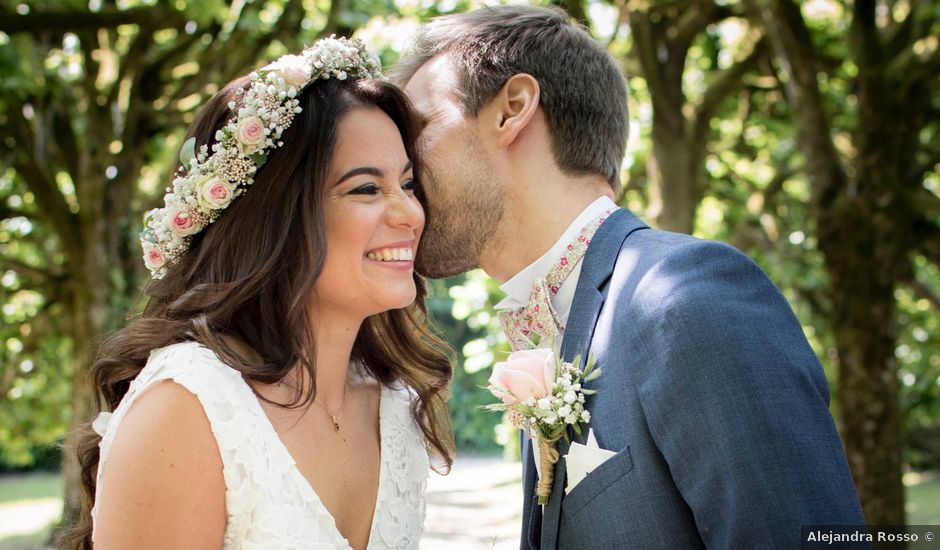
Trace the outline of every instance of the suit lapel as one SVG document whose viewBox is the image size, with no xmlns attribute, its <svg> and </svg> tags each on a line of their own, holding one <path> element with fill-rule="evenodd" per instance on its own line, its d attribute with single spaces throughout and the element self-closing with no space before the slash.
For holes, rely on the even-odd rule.
<svg viewBox="0 0 940 550">
<path fill-rule="evenodd" d="M 521 441 L 521 457 L 523 465 L 523 491 L 524 495 L 523 506 L 523 523 L 521 547 L 527 550 L 538 550 L 540 546 L 539 540 L 542 511 L 535 497 L 535 490 L 538 481 L 531 441 L 524 431 L 520 431 Z"/>
<path fill-rule="evenodd" d="M 648 227 L 626 209 L 619 209 L 609 216 L 594 236 L 584 257 L 580 276 L 573 300 L 561 347 L 561 353 L 564 361 L 572 361 L 576 355 L 580 355 L 584 361 L 590 351 L 590 344 L 599 313 L 606 297 L 606 283 L 610 278 L 624 240 L 634 231 Z M 565 455 L 570 444 L 563 439 L 558 442 L 558 450 L 561 457 L 556 465 L 552 494 L 542 513 L 540 548 L 550 550 L 556 549 L 561 507 L 566 479 Z M 530 529 L 538 528 L 538 523 L 533 520 L 530 524 Z M 529 540 L 539 540 L 530 531 Z"/>
</svg>

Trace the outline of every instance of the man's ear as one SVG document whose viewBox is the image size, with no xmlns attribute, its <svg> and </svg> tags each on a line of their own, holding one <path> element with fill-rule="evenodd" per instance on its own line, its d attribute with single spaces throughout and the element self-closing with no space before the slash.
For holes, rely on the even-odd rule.
<svg viewBox="0 0 940 550">
<path fill-rule="evenodd" d="M 537 80 L 529 74 L 521 73 L 513 76 L 506 82 L 494 99 L 494 106 L 496 110 L 496 117 L 498 144 L 503 147 L 512 144 L 529 124 L 539 107 L 540 88 Z"/>
</svg>

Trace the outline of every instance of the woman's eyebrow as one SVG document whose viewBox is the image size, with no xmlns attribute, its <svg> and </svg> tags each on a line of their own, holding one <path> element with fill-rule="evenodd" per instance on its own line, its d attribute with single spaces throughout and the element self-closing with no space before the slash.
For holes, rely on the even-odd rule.
<svg viewBox="0 0 940 550">
<path fill-rule="evenodd" d="M 362 167 L 357 167 L 350 170 L 338 179 L 334 186 L 340 184 L 346 180 L 359 175 L 370 175 L 379 178 L 384 178 L 384 172 L 377 168 L 369 166 L 364 166 Z"/>
</svg>

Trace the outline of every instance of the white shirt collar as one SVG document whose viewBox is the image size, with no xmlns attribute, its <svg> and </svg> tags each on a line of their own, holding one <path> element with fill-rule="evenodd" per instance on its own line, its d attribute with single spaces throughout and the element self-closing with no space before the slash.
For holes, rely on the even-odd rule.
<svg viewBox="0 0 940 550">
<path fill-rule="evenodd" d="M 498 310 L 525 307 L 536 279 L 547 275 L 552 265 L 561 258 L 568 244 L 575 239 L 579 231 L 593 219 L 608 210 L 617 206 L 608 196 L 602 196 L 591 203 L 575 218 L 551 248 L 531 264 L 500 286 L 500 288 L 507 296 L 494 307 Z M 579 263 L 562 285 L 558 293 L 551 301 L 563 324 L 566 321 L 582 266 Z"/>
</svg>

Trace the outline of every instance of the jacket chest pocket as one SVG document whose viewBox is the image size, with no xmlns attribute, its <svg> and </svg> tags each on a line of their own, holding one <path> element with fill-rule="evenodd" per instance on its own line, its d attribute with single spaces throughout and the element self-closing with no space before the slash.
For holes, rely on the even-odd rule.
<svg viewBox="0 0 940 550">
<path fill-rule="evenodd" d="M 587 505 L 617 484 L 622 479 L 634 469 L 634 465 L 631 455 L 629 446 L 627 446 L 588 474 L 562 501 L 562 515 L 563 519 L 573 520 Z"/>
</svg>

